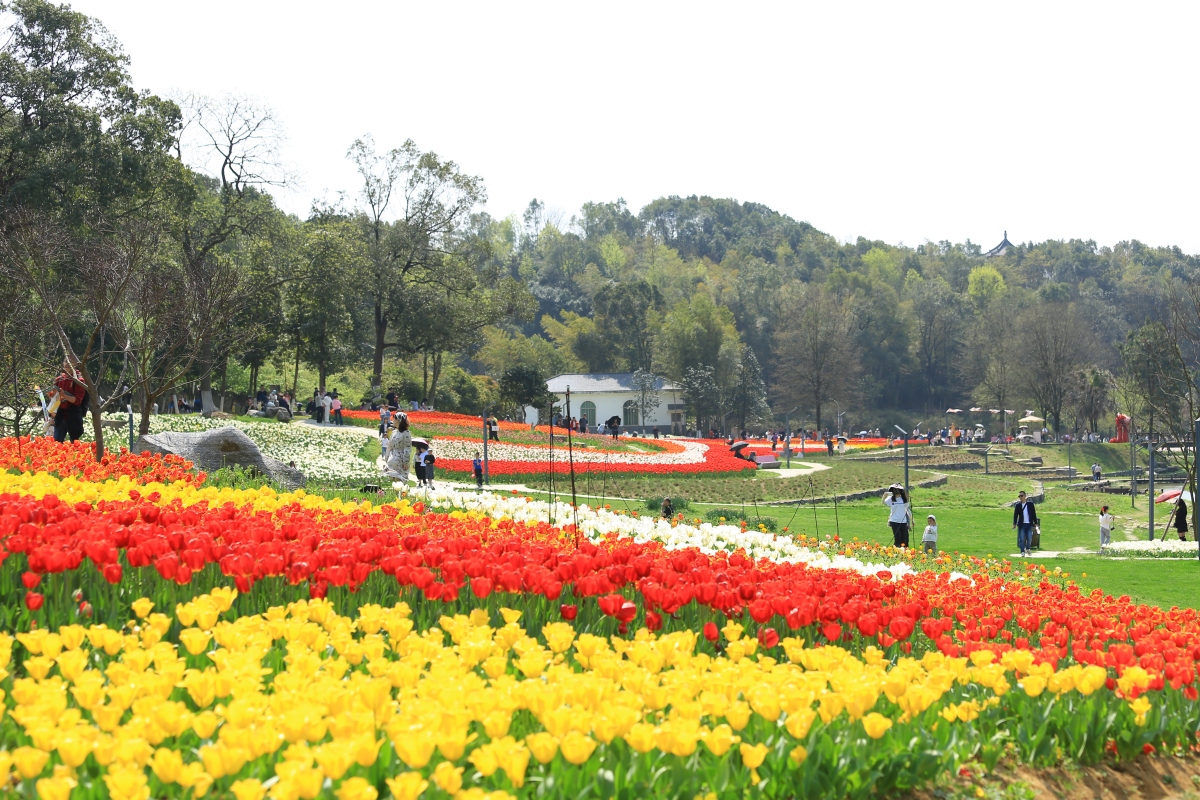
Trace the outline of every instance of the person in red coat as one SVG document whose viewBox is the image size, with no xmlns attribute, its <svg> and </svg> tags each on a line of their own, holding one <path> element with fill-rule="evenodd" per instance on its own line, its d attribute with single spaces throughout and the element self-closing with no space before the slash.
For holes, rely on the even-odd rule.
<svg viewBox="0 0 1200 800">
<path fill-rule="evenodd" d="M 69 437 L 73 443 L 83 436 L 83 416 L 88 397 L 85 386 L 69 363 L 65 363 L 63 370 L 55 381 L 59 402 L 54 421 L 54 438 L 56 442 L 63 442 Z"/>
</svg>

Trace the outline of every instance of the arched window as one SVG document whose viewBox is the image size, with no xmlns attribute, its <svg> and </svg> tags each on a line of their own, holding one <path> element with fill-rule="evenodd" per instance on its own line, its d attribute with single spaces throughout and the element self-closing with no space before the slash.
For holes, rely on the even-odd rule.
<svg viewBox="0 0 1200 800">
<path fill-rule="evenodd" d="M 627 426 L 635 426 L 639 425 L 638 416 L 638 412 L 636 407 L 634 401 L 630 400 L 624 403 L 622 408 L 623 424 Z"/>
<path fill-rule="evenodd" d="M 596 424 L 597 415 L 595 403 L 590 401 L 586 401 L 581 404 L 579 413 L 581 418 L 585 419 L 588 426 L 593 428 Z"/>
</svg>

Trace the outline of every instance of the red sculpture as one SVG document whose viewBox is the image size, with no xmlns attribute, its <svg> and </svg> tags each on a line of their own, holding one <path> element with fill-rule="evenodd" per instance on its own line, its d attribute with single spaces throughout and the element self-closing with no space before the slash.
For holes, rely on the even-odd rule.
<svg viewBox="0 0 1200 800">
<path fill-rule="evenodd" d="M 1131 430 L 1130 428 L 1131 418 L 1124 414 L 1118 413 L 1115 420 L 1116 426 L 1116 436 L 1110 440 L 1113 443 L 1126 443 L 1130 441 Z"/>
</svg>

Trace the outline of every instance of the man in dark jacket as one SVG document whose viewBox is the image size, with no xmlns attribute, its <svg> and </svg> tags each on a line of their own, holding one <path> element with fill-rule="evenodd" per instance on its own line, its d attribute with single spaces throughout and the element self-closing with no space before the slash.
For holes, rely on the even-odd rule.
<svg viewBox="0 0 1200 800">
<path fill-rule="evenodd" d="M 1035 505 L 1027 500 L 1026 492 L 1020 491 L 1017 502 L 1014 506 L 1013 527 L 1018 532 L 1017 539 L 1018 547 L 1022 556 L 1029 556 L 1032 544 L 1032 534 L 1034 527 L 1040 524 L 1036 511 Z"/>
</svg>

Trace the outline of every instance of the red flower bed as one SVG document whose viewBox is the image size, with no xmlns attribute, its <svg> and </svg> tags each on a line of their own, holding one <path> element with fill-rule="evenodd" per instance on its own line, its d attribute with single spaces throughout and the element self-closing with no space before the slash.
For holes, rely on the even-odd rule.
<svg viewBox="0 0 1200 800">
<path fill-rule="evenodd" d="M 163 456 L 147 453 L 133 454 L 122 448 L 116 452 L 108 450 L 100 462 L 96 461 L 93 445 L 84 442 L 60 443 L 46 437 L 16 439 L 9 437 L 0 439 L 0 470 L 52 473 L 63 477 L 70 476 L 94 482 L 125 476 L 140 484 L 180 482 L 201 485 L 205 479 L 205 472 L 194 473 L 192 463 L 176 455 Z"/>
<path fill-rule="evenodd" d="M 412 425 L 431 424 L 451 426 L 468 426 L 475 430 L 481 431 L 483 422 L 482 417 L 450 412 L 422 411 L 409 411 L 401 409 Z M 379 421 L 379 411 L 343 410 L 343 417 Z M 501 430 L 529 430 L 527 423 L 500 420 L 499 425 Z M 540 431 L 549 432 L 549 426 L 537 426 Z"/>
<path fill-rule="evenodd" d="M 53 495 L 40 499 L 4 494 L 0 499 L 1 578 L 10 586 L 24 584 L 28 609 L 41 608 L 43 575 L 85 569 L 70 581 L 77 586 L 93 573 L 114 584 L 124 581 L 126 568 L 153 568 L 163 579 L 185 584 L 211 564 L 248 593 L 256 582 L 276 575 L 321 597 L 333 586 L 354 590 L 374 575 L 388 575 L 400 591 L 445 604 L 498 594 L 537 596 L 542 615 L 558 614 L 563 595 L 570 593 L 582 604 L 571 611 L 595 623 L 609 617 L 623 628 L 640 616 L 650 624 L 700 628 L 717 614 L 760 626 L 800 630 L 808 640 L 937 650 L 955 656 L 983 649 L 999 653 L 1015 648 L 1033 652 L 1036 662 L 1095 664 L 1120 672 L 1134 664 L 1150 672 L 1152 689 L 1187 687 L 1192 695 L 1200 649 L 1200 619 L 1194 609 L 1166 610 L 1044 583 L 1035 588 L 975 575 L 973 581 L 953 580 L 946 573 L 920 572 L 894 580 L 886 570 L 871 576 L 747 558 L 741 553 L 707 555 L 693 549 L 667 551 L 659 542 L 640 544 L 613 538 L 598 543 L 576 542 L 572 529 L 485 519 L 468 521 L 437 513 L 402 514 L 390 506 L 346 514 L 313 512 L 295 504 L 271 513 L 226 507 L 156 505 L 156 497 L 117 502 L 67 505 Z"/>
</svg>

